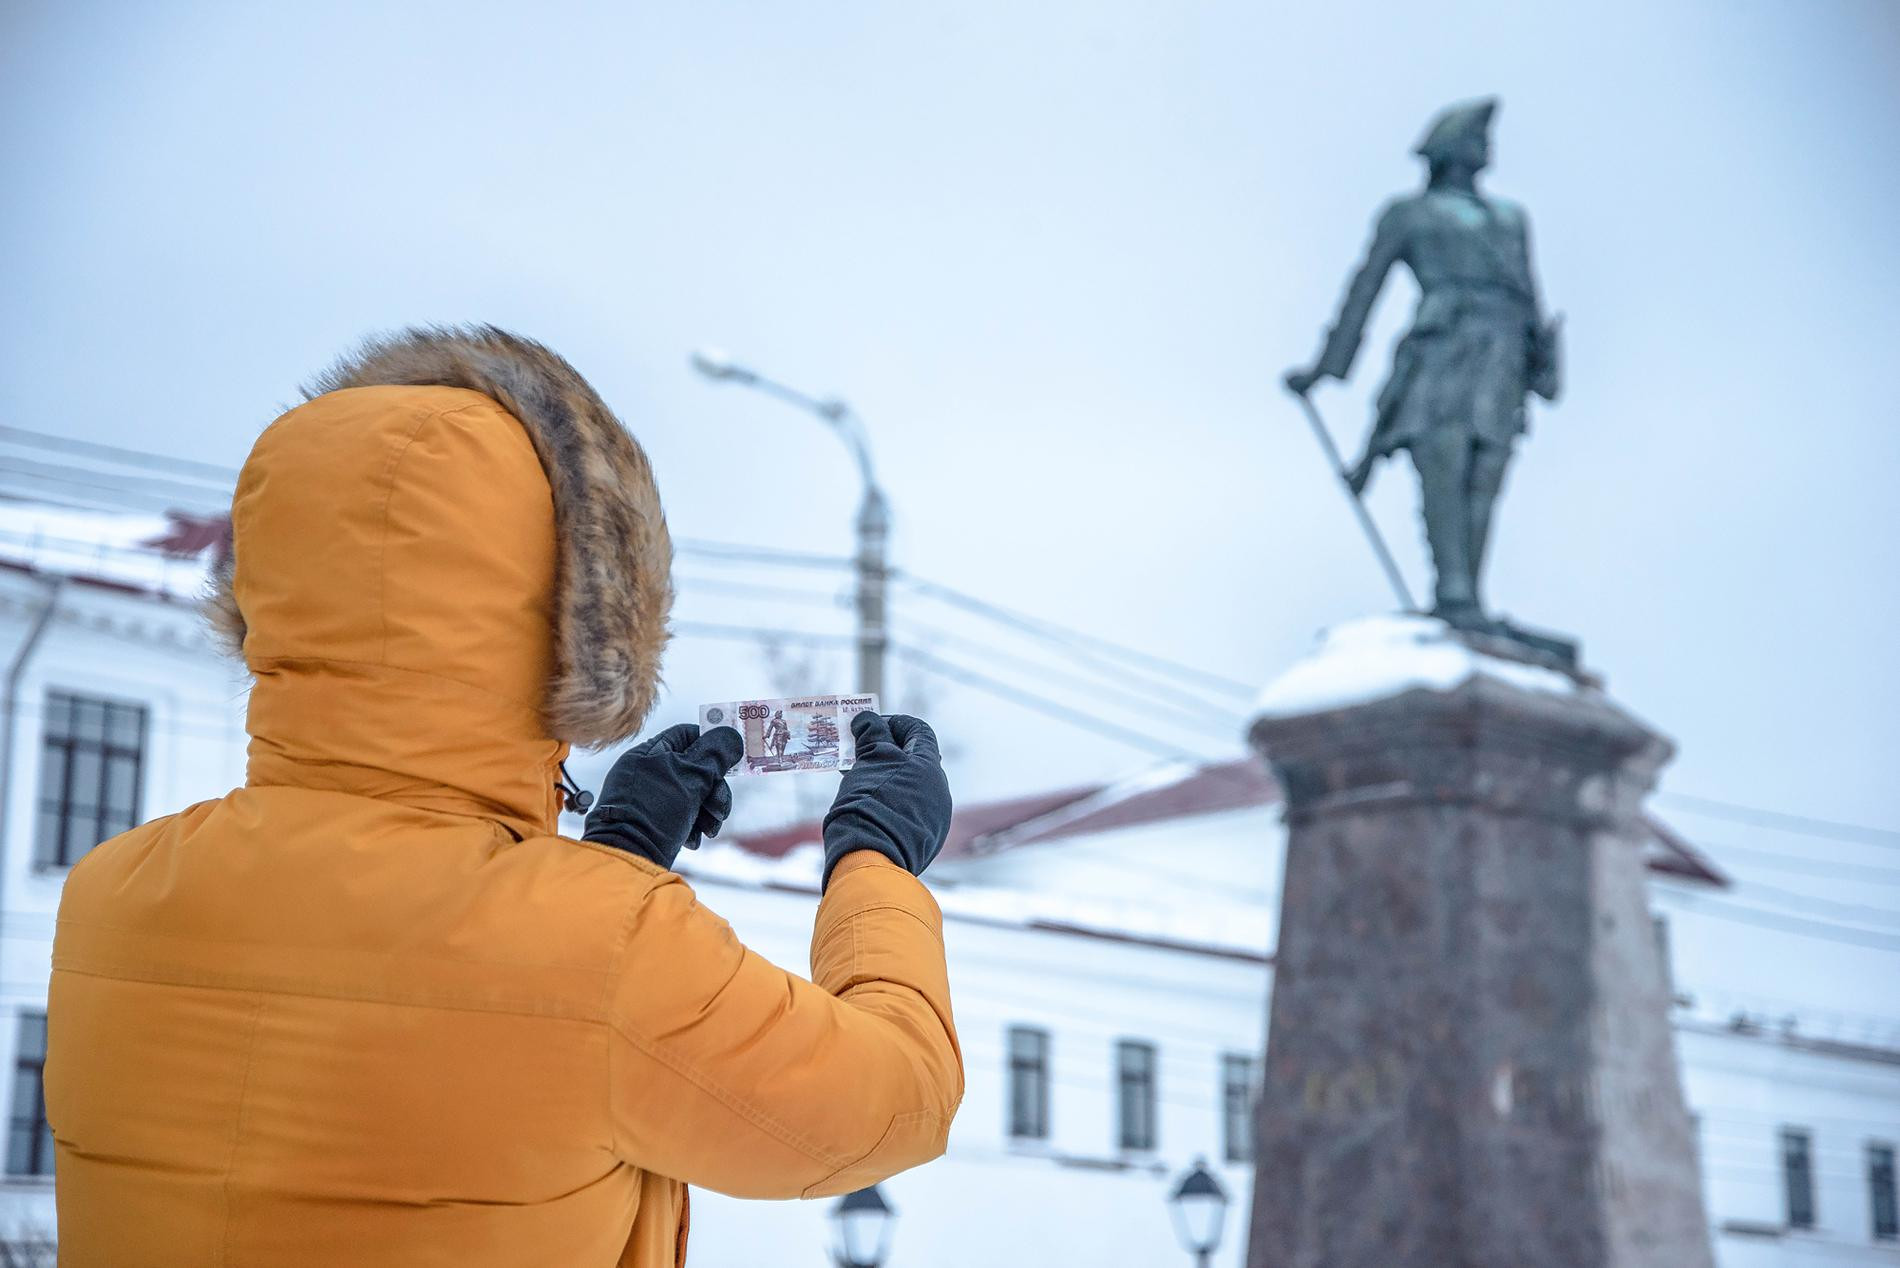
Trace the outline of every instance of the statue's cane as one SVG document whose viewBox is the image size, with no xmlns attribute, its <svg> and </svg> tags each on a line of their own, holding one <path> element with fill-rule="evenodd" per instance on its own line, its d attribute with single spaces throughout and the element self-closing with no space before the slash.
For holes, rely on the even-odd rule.
<svg viewBox="0 0 1900 1268">
<path fill-rule="evenodd" d="M 1380 533 L 1364 507 L 1359 493 L 1353 489 L 1341 457 L 1329 432 L 1307 394 L 1288 385 L 1288 389 L 1298 400 L 1335 474 L 1347 492 L 1355 514 L 1405 612 L 1419 611 Z"/>
</svg>

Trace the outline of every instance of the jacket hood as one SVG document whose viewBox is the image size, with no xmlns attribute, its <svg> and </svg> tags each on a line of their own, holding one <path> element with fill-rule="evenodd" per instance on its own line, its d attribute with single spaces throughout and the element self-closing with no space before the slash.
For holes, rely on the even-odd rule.
<svg viewBox="0 0 1900 1268">
<path fill-rule="evenodd" d="M 655 701 L 672 597 L 670 542 L 647 457 L 594 391 L 565 360 L 538 344 L 492 327 L 414 330 L 370 341 L 304 388 L 307 401 L 267 427 L 242 470 L 233 504 L 233 548 L 214 573 L 206 608 L 213 628 L 252 671 L 252 781 L 341 787 L 422 805 L 480 809 L 548 831 L 553 821 L 552 769 L 569 745 L 604 746 L 637 733 Z"/>
</svg>

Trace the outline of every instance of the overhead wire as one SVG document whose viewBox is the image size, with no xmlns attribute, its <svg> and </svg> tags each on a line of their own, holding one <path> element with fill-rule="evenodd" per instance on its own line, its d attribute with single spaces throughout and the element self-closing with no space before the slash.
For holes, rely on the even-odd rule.
<svg viewBox="0 0 1900 1268">
<path fill-rule="evenodd" d="M 892 570 L 893 579 L 927 597 L 1074 650 L 1089 649 L 1189 681 L 1198 682 L 1240 698 L 1249 699 L 1257 693 L 1256 686 L 1134 648 L 1082 631 L 1023 613 L 903 570 Z"/>
<path fill-rule="evenodd" d="M 1840 862 L 1830 859 L 1818 859 L 1811 855 L 1795 855 L 1725 844 L 1704 848 L 1719 861 L 1725 861 L 1731 856 L 1738 856 L 1755 866 L 1816 877 L 1831 877 L 1889 885 L 1900 885 L 1900 869 Z"/>
<path fill-rule="evenodd" d="M 124 512 L 134 510 L 148 514 L 158 514 L 175 509 L 206 510 L 209 504 L 200 502 L 184 508 L 179 505 L 180 499 L 147 493 L 92 481 L 16 472 L 0 468 L 0 481 L 13 496 L 21 500 L 52 500 L 44 495 L 46 482 L 83 491 L 78 493 L 69 492 L 53 495 L 64 505 L 74 509 Z M 21 490 L 12 478 L 17 474 L 26 474 L 29 482 L 27 489 Z M 88 495 L 82 490 L 97 490 L 113 494 L 111 499 Z"/>
<path fill-rule="evenodd" d="M 1888 951 L 1900 951 L 1900 934 L 1891 934 L 1740 905 L 1719 898 L 1701 897 L 1691 908 L 1681 909 L 1693 913 L 1780 930 L 1801 936 Z"/>
<path fill-rule="evenodd" d="M 686 591 L 746 598 L 757 598 L 837 608 L 848 605 L 848 599 L 837 594 L 793 587 L 684 574 L 676 572 L 674 576 L 675 584 Z"/>
<path fill-rule="evenodd" d="M 1101 675 L 1132 688 L 1140 688 L 1164 707 L 1180 712 L 1198 712 L 1214 720 L 1239 727 L 1245 720 L 1234 710 L 1186 690 L 1179 682 L 1155 677 L 1156 669 L 1177 679 L 1183 676 L 1251 697 L 1251 686 L 1014 611 L 954 589 L 898 570 L 891 571 L 892 580 L 944 602 L 1055 645 L 1072 658 L 1098 667 Z M 851 568 L 855 561 L 847 557 L 756 547 L 697 539 L 680 539 L 675 546 L 682 553 L 713 561 L 833 569 Z M 1104 649 L 1122 661 L 1118 664 L 1081 649 L 1078 644 Z M 972 642 L 938 629 L 931 631 L 946 641 Z M 989 646 L 982 653 L 1004 659 L 1012 655 Z M 1152 666 L 1146 675 L 1132 671 L 1131 662 Z M 1138 706 L 1146 711 L 1156 706 L 1144 701 Z M 1087 683 L 1089 689 L 1102 690 L 1098 684 Z M 1037 666 L 1037 672 L 1047 672 L 1047 667 Z M 1087 682 L 1070 674 L 1072 681 Z"/>
<path fill-rule="evenodd" d="M 184 501 L 196 506 L 229 507 L 231 491 L 228 487 L 196 484 L 161 476 L 140 476 L 22 458 L 17 455 L 0 455 L 0 469 L 9 475 L 111 491 L 122 490 L 134 496 Z"/>
<path fill-rule="evenodd" d="M 854 566 L 855 561 L 847 556 L 729 543 L 693 538 L 675 538 L 674 543 L 675 552 L 718 562 L 759 564 L 816 569 L 847 569 Z"/>
<path fill-rule="evenodd" d="M 1900 830 L 1854 823 L 1802 814 L 1793 814 L 1712 798 L 1665 790 L 1655 794 L 1658 801 L 1694 813 L 1731 822 L 1851 843 L 1900 849 Z"/>
<path fill-rule="evenodd" d="M 0 441 L 9 441 L 49 449 L 104 458 L 127 465 L 167 468 L 234 485 L 239 475 L 239 470 L 221 465 L 106 444 L 9 425 L 0 424 Z"/>
<path fill-rule="evenodd" d="M 917 648 L 897 647 L 892 649 L 898 657 L 935 676 L 988 694 L 1002 700 L 1166 759 L 1206 765 L 1214 760 L 1211 756 L 1184 748 L 1139 731 L 1109 721 Z"/>
<path fill-rule="evenodd" d="M 856 646 L 857 639 L 851 635 L 832 632 L 745 625 L 695 620 L 679 620 L 671 623 L 671 628 L 676 635 L 753 642 L 783 642 L 830 646 Z"/>
<path fill-rule="evenodd" d="M 930 626 L 906 622 L 904 628 L 919 631 L 929 638 L 948 646 L 960 648 L 1056 682 L 1063 682 L 1080 689 L 1123 701 L 1129 707 L 1151 717 L 1156 711 L 1184 720 L 1184 727 L 1198 731 L 1212 724 L 1223 725 L 1236 734 L 1245 726 L 1245 718 L 1240 714 L 1201 704 L 1198 698 L 1177 696 L 1170 700 L 1141 695 L 1130 689 L 1144 685 L 1144 680 L 1125 674 L 1119 676 L 1126 688 L 1113 686 L 1071 672 Z M 1183 707 L 1183 700 L 1190 700 L 1200 708 Z"/>
<path fill-rule="evenodd" d="M 1770 900 L 1851 920 L 1892 921 L 1900 920 L 1900 909 L 1841 902 L 1754 882 L 1742 882 L 1746 896 L 1766 895 Z"/>
</svg>

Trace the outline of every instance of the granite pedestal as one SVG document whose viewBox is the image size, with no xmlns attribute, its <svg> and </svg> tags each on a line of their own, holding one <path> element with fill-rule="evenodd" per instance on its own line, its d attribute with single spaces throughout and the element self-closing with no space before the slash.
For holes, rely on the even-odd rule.
<svg viewBox="0 0 1900 1268">
<path fill-rule="evenodd" d="M 1338 638 L 1268 691 L 1249 736 L 1284 788 L 1289 835 L 1262 1098 L 1248 1263 L 1252 1268 L 1701 1268 L 1711 1265 L 1693 1127 L 1683 1102 L 1669 1016 L 1669 988 L 1646 900 L 1641 804 L 1673 746 L 1611 701 L 1589 677 L 1470 648 L 1434 622 L 1397 619 Z"/>
</svg>

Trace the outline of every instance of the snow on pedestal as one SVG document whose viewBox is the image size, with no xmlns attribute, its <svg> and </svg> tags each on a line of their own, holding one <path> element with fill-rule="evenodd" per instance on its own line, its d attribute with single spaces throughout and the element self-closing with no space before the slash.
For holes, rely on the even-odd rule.
<svg viewBox="0 0 1900 1268">
<path fill-rule="evenodd" d="M 1384 615 L 1353 619 L 1323 630 L 1317 648 L 1271 683 L 1256 701 L 1255 716 L 1273 718 L 1318 713 L 1368 702 L 1420 688 L 1447 693 L 1480 674 L 1527 690 L 1573 695 L 1579 691 L 1578 681 L 1560 671 L 1484 653 L 1465 643 L 1444 621 L 1424 616 Z"/>
</svg>

